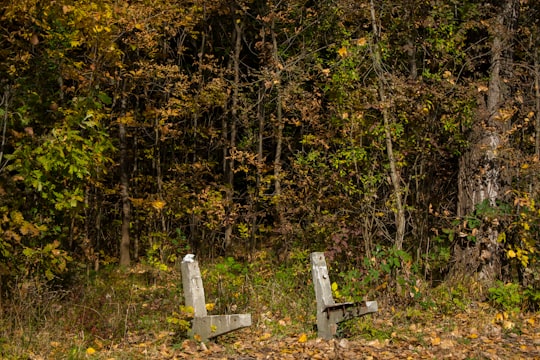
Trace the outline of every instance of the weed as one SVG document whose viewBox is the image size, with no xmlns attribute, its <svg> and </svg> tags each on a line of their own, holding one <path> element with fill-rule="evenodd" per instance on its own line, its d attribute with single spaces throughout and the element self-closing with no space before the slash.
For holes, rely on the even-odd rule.
<svg viewBox="0 0 540 360">
<path fill-rule="evenodd" d="M 350 320 L 339 324 L 338 334 L 343 337 L 347 337 L 358 336 L 368 340 L 382 340 L 391 339 L 393 330 L 390 326 L 378 326 L 374 324 L 373 319 L 369 318 L 359 318 L 357 319 Z"/>
<path fill-rule="evenodd" d="M 495 286 L 488 289 L 489 299 L 493 305 L 502 309 L 508 311 L 518 312 L 523 302 L 524 298 L 521 288 L 518 284 L 513 283 L 509 283 L 505 284 L 501 281 L 497 281 Z"/>
</svg>

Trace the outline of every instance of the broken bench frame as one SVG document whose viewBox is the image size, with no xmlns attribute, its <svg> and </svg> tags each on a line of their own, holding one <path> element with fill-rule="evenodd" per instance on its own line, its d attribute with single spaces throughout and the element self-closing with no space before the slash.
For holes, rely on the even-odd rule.
<svg viewBox="0 0 540 360">
<path fill-rule="evenodd" d="M 182 262 L 181 266 L 183 289 L 185 300 L 185 305 L 194 309 L 194 317 L 192 321 L 192 327 L 188 334 L 192 338 L 197 336 L 197 340 L 205 341 L 211 338 L 242 328 L 251 326 L 251 314 L 210 315 L 207 314 L 204 289 L 199 266 L 197 261 Z"/>
<path fill-rule="evenodd" d="M 317 304 L 317 325 L 318 337 L 325 339 L 331 339 L 337 334 L 337 323 L 371 313 L 378 312 L 378 305 L 376 301 L 353 302 L 337 303 L 334 301 L 324 253 L 322 252 L 313 252 L 311 255 L 312 274 Z"/>
</svg>

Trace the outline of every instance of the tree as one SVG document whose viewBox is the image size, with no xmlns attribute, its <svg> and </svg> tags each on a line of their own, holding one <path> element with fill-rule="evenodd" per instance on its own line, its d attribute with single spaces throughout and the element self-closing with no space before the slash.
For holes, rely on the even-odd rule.
<svg viewBox="0 0 540 360">
<path fill-rule="evenodd" d="M 472 127 L 470 137 L 470 150 L 460 159 L 459 194 L 459 216 L 474 215 L 482 221 L 476 233 L 476 243 L 467 247 L 465 251 L 457 253 L 459 265 L 465 264 L 469 271 L 478 269 L 480 278 L 489 281 L 500 278 L 502 254 L 499 235 L 501 230 L 497 216 L 497 211 L 502 211 L 501 207 L 508 184 L 504 170 L 505 166 L 503 154 L 512 145 L 508 143 L 507 132 L 510 128 L 513 112 L 511 104 L 512 90 L 506 85 L 510 82 L 513 72 L 513 44 L 520 7 L 519 0 L 506 0 L 499 3 L 492 3 L 494 16 L 488 30 L 491 35 L 490 61 L 489 78 L 485 102 L 480 99 L 477 117 Z"/>
</svg>

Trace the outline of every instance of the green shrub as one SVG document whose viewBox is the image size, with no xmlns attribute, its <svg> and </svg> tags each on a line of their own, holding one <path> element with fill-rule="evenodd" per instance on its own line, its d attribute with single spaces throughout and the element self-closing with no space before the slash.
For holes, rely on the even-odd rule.
<svg viewBox="0 0 540 360">
<path fill-rule="evenodd" d="M 524 300 L 524 296 L 519 284 L 511 283 L 512 282 L 504 284 L 502 281 L 497 281 L 495 286 L 488 289 L 490 302 L 496 307 L 498 307 L 506 311 L 519 311 Z"/>
</svg>

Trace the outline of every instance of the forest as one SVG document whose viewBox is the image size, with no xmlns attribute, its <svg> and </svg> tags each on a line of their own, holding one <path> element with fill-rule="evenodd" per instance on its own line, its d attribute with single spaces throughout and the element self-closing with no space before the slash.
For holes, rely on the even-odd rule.
<svg viewBox="0 0 540 360">
<path fill-rule="evenodd" d="M 196 253 L 216 312 L 252 312 L 260 325 L 249 336 L 271 342 L 279 334 L 293 337 L 292 344 L 323 358 L 333 358 L 312 341 L 313 306 L 309 253 L 324 251 L 330 266 L 334 296 L 346 300 L 377 299 L 382 313 L 345 326 L 343 333 L 353 337 L 369 334 L 367 346 L 353 342 L 338 349 L 350 353 L 355 346 L 382 347 L 412 340 L 394 337 L 397 322 L 408 329 L 431 323 L 442 314 L 467 313 L 475 304 L 493 326 L 525 338 L 521 351 L 540 351 L 536 314 L 540 301 L 540 3 L 532 0 L 83 0 L 0 0 L 0 318 L 0 355 L 11 358 L 119 358 L 114 347 L 123 342 L 149 344 L 144 332 L 157 334 L 152 352 L 174 343 L 174 352 L 140 358 L 213 358 L 226 358 L 218 344 L 191 343 L 179 334 L 189 326 L 189 311 L 183 308 L 178 265 L 186 253 Z M 458 344 L 467 348 L 484 334 L 477 327 Z M 447 339 L 432 335 L 423 349 L 448 345 Z M 63 332 L 77 334 L 79 340 L 51 339 Z M 294 307 L 284 298 L 287 293 L 301 294 Z M 492 358 L 486 355 L 463 352 L 463 358 Z M 63 315 L 55 328 L 49 321 Z"/>
</svg>

